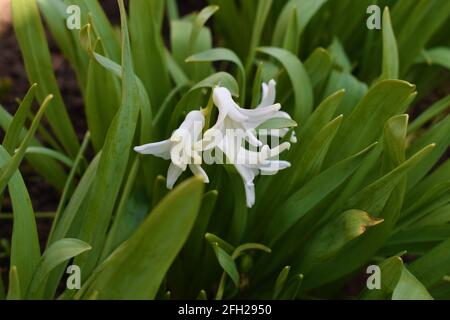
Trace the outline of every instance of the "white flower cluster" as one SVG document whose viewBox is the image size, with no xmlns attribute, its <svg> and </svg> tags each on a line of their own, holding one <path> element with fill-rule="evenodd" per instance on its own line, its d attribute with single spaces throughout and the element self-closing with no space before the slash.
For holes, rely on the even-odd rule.
<svg viewBox="0 0 450 320">
<path fill-rule="evenodd" d="M 276 82 L 272 80 L 262 85 L 262 98 L 260 103 L 255 109 L 243 109 L 233 99 L 229 90 L 223 87 L 216 87 L 213 91 L 213 101 L 219 112 L 216 123 L 202 134 L 205 123 L 205 117 L 202 111 L 190 111 L 180 126 L 167 140 L 135 147 L 134 150 L 142 154 L 150 154 L 171 161 L 167 175 L 167 188 L 172 189 L 179 176 L 189 167 L 193 174 L 201 176 L 206 184 L 210 180 L 201 166 L 203 160 L 202 155 L 216 154 L 213 161 L 207 161 L 211 157 L 205 159 L 204 163 L 226 163 L 217 158 L 219 154 L 224 155 L 226 162 L 232 164 L 243 179 L 246 193 L 247 206 L 252 207 L 255 202 L 255 194 L 254 179 L 258 174 L 271 175 L 290 166 L 289 162 L 277 159 L 279 154 L 290 147 L 290 142 L 278 144 L 271 148 L 260 140 L 264 137 L 267 141 L 267 136 L 271 136 L 272 146 L 277 138 L 283 137 L 288 132 L 287 128 L 276 130 L 263 130 L 256 132 L 256 128 L 268 120 L 276 118 L 291 118 L 286 112 L 280 111 L 281 105 L 275 102 L 276 92 Z M 291 143 L 296 141 L 294 133 L 291 137 Z"/>
</svg>

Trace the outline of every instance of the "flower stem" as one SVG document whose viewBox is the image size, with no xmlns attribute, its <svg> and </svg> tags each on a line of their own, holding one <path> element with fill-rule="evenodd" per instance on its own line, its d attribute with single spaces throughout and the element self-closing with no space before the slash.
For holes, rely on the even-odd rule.
<svg viewBox="0 0 450 320">
<path fill-rule="evenodd" d="M 212 110 L 214 105 L 213 100 L 213 91 L 211 91 L 211 94 L 207 105 L 206 108 L 205 108 L 201 110 L 205 117 L 205 122 L 204 131 L 206 131 L 210 126 L 210 122 Z"/>
</svg>

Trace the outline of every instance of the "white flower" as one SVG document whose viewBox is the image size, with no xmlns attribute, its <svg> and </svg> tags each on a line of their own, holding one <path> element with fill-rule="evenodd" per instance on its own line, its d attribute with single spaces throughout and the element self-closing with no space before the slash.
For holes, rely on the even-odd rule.
<svg viewBox="0 0 450 320">
<path fill-rule="evenodd" d="M 276 84 L 275 80 L 271 79 L 268 83 L 262 83 L 262 95 L 260 104 L 255 108 L 257 109 L 266 107 L 274 104 L 276 97 Z M 289 114 L 283 111 L 278 111 L 270 118 L 279 118 L 292 119 Z M 293 130 L 290 138 L 290 142 L 295 143 L 297 142 L 297 138 Z M 281 132 L 280 136 L 283 137 L 288 133 L 289 129 L 285 128 L 280 130 Z M 255 123 L 253 124 L 255 128 L 263 123 L 261 122 L 259 123 Z M 272 136 L 277 132 L 274 129 L 271 133 Z"/>
<path fill-rule="evenodd" d="M 223 87 L 216 87 L 213 92 L 213 101 L 219 111 L 219 115 L 216 124 L 204 133 L 204 140 L 209 140 L 215 131 L 220 131 L 224 137 L 226 133 L 226 129 L 241 130 L 245 131 L 245 138 L 252 146 L 261 146 L 264 144 L 257 139 L 254 130 L 255 128 L 254 123 L 261 123 L 273 117 L 281 108 L 280 104 L 267 105 L 257 109 L 244 109 L 238 106 L 234 101 L 229 90 Z"/>
<path fill-rule="evenodd" d="M 260 124 L 272 118 L 275 118 L 281 108 L 280 104 L 274 104 L 275 97 L 270 97 L 270 95 L 275 93 L 267 89 L 262 100 L 263 104 L 254 109 L 244 109 L 238 106 L 234 101 L 229 90 L 223 87 L 216 87 L 213 92 L 213 100 L 219 111 L 218 119 L 215 125 L 204 133 L 205 149 L 216 148 L 220 150 L 226 155 L 228 160 L 233 164 L 243 180 L 245 189 L 247 206 L 252 207 L 255 202 L 255 194 L 254 179 L 259 173 L 267 175 L 275 173 L 290 166 L 289 162 L 275 159 L 281 152 L 289 148 L 290 144 L 285 142 L 272 149 L 265 144 L 259 152 L 248 150 L 244 148 L 244 140 L 247 140 L 251 146 L 260 147 L 264 144 L 256 137 L 254 129 Z"/>
<path fill-rule="evenodd" d="M 252 207 L 255 202 L 255 194 L 254 179 L 258 174 L 269 175 L 275 174 L 280 170 L 290 167 L 290 163 L 288 161 L 274 160 L 272 158 L 276 157 L 284 150 L 289 149 L 290 145 L 287 141 L 274 148 L 270 149 L 267 145 L 263 146 L 260 152 L 250 151 L 240 147 L 238 153 L 238 161 L 234 165 L 243 180 L 245 189 L 247 207 Z"/>
<path fill-rule="evenodd" d="M 172 189 L 179 176 L 185 171 L 188 165 L 193 174 L 202 177 L 205 183 L 209 182 L 207 174 L 200 166 L 202 159 L 200 153 L 199 142 L 201 142 L 201 135 L 205 120 L 204 115 L 199 111 L 192 111 L 187 114 L 185 119 L 178 129 L 174 131 L 171 137 L 166 140 L 135 147 L 135 151 L 142 154 L 151 154 L 164 159 L 172 159 L 167 174 L 167 188 Z"/>
</svg>

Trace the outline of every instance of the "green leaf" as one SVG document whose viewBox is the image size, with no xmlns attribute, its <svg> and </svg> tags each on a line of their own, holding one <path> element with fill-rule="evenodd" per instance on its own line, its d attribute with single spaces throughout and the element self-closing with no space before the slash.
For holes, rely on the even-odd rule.
<svg viewBox="0 0 450 320">
<path fill-rule="evenodd" d="M 450 236 L 450 228 L 446 220 L 440 224 L 436 223 L 426 224 L 418 224 L 411 227 L 406 230 L 402 230 L 395 233 L 389 240 L 389 246 L 397 247 L 401 246 L 407 249 L 411 253 L 410 247 L 412 244 L 425 243 L 438 243 L 447 240 Z M 444 209 L 448 210 L 448 205 L 446 209 L 444 206 Z M 450 214 L 447 210 L 447 216 Z"/>
<path fill-rule="evenodd" d="M 329 147 L 337 132 L 343 119 L 342 114 L 330 122 L 324 127 L 309 141 L 304 142 L 307 146 L 302 156 L 294 160 L 296 168 L 302 168 L 292 175 L 294 175 L 293 181 L 294 189 L 318 174 L 322 168 L 323 162 L 328 151 Z"/>
<path fill-rule="evenodd" d="M 37 266 L 40 255 L 39 241 L 35 219 L 35 215 L 31 203 L 26 186 L 18 170 L 15 170 L 12 175 L 8 187 L 12 204 L 13 216 L 13 226 L 11 242 L 11 248 L 10 265 L 16 268 L 21 280 L 20 286 L 20 292 L 25 293 L 31 280 L 35 267 Z M 7 151 L 0 147 L 0 166 L 11 160 Z"/>
<path fill-rule="evenodd" d="M 273 45 L 277 46 L 281 46 L 282 42 L 286 33 L 288 25 L 289 17 L 292 11 L 292 10 L 296 10 L 297 17 L 296 18 L 298 27 L 296 31 L 296 37 L 300 38 L 305 28 L 316 13 L 322 6 L 328 0 L 292 0 L 287 2 L 278 18 L 277 22 L 273 36 Z"/>
<path fill-rule="evenodd" d="M 298 58 L 290 52 L 283 49 L 272 47 L 262 47 L 257 50 L 261 52 L 276 58 L 283 66 L 289 76 L 293 89 L 295 97 L 295 105 L 293 118 L 299 123 L 304 123 L 308 118 L 312 112 L 313 100 L 313 95 L 311 83 L 308 75 L 305 70 L 304 66 Z"/>
<path fill-rule="evenodd" d="M 22 294 L 19 276 L 18 274 L 17 267 L 13 265 L 13 266 L 10 267 L 9 278 L 9 286 L 7 296 L 7 300 L 21 300 L 22 298 Z"/>
<path fill-rule="evenodd" d="M 241 84 L 241 93 L 240 98 L 242 103 L 245 101 L 246 75 L 244 67 L 241 61 L 237 55 L 233 51 L 226 48 L 214 48 L 209 50 L 195 54 L 187 58 L 186 61 L 187 63 L 198 62 L 207 62 L 224 61 L 228 61 L 234 63 L 238 67 L 239 73 L 239 77 Z"/>
<path fill-rule="evenodd" d="M 26 295 L 28 299 L 40 299 L 44 288 L 43 286 L 50 272 L 59 265 L 68 260 L 78 255 L 91 249 L 89 245 L 81 240 L 66 238 L 57 241 L 51 244 L 44 252 L 35 271 L 29 288 Z"/>
<path fill-rule="evenodd" d="M 86 208 L 88 204 L 87 200 L 93 191 L 92 186 L 96 176 L 99 161 L 101 157 L 101 151 L 94 158 L 89 165 L 72 195 L 68 203 L 55 218 L 47 243 L 47 247 L 58 240 L 72 236 L 78 236 L 84 221 L 84 216 Z M 57 289 L 60 280 L 65 270 L 64 265 L 59 266 L 49 276 L 46 287 L 45 298 L 49 299 L 53 297 Z"/>
<path fill-rule="evenodd" d="M 401 276 L 404 268 L 402 259 L 398 256 L 394 256 L 385 260 L 378 266 L 380 269 L 380 289 L 365 289 L 362 295 L 361 294 L 361 299 L 366 300 L 385 300 L 390 299 L 395 288 L 396 287 Z"/>
<path fill-rule="evenodd" d="M 101 151 L 93 159 L 86 170 L 71 197 L 66 207 L 62 211 L 60 218 L 56 220 L 49 237 L 48 241 L 48 245 L 67 236 L 77 216 L 84 214 L 79 210 L 87 205 L 87 197 L 92 189 L 92 185 L 96 178 L 99 161 L 101 157 Z"/>
<path fill-rule="evenodd" d="M 448 47 L 437 47 L 424 51 L 418 61 L 418 62 L 422 63 L 426 63 L 430 65 L 439 65 L 445 68 L 450 69 L 450 48 Z"/>
<path fill-rule="evenodd" d="M 31 108 L 34 97 L 35 92 L 37 88 L 37 84 L 33 84 L 30 88 L 25 97 L 21 103 L 12 121 L 7 130 L 2 144 L 5 149 L 8 153 L 12 155 L 15 149 L 19 142 L 20 137 L 20 133 L 22 132 L 24 125 Z"/>
<path fill-rule="evenodd" d="M 294 6 L 291 11 L 288 24 L 287 23 L 286 32 L 284 36 L 283 47 L 283 48 L 295 54 L 298 52 L 299 46 L 299 42 L 300 40 L 298 36 L 298 32 L 297 11 L 296 7 Z"/>
<path fill-rule="evenodd" d="M 182 183 L 164 198 L 128 240 L 121 245 L 100 265 L 79 293 L 77 297 L 86 297 L 94 292 L 98 292 L 98 299 L 154 299 L 167 271 L 185 242 L 194 223 L 198 212 L 200 208 L 203 186 L 202 180 L 194 177 Z"/>
<path fill-rule="evenodd" d="M 69 167 L 69 168 L 73 166 L 73 162 L 70 158 L 59 152 L 49 148 L 41 147 L 31 146 L 26 148 L 25 153 L 26 154 L 37 154 L 57 160 L 62 163 Z"/>
<path fill-rule="evenodd" d="M 200 11 L 196 17 L 190 34 L 189 43 L 189 53 L 193 52 L 198 39 L 198 37 L 203 27 L 208 20 L 219 10 L 219 6 L 211 5 L 204 8 Z"/>
<path fill-rule="evenodd" d="M 351 73 L 352 69 L 351 61 L 346 53 L 344 48 L 341 42 L 337 38 L 333 38 L 333 40 L 331 44 L 328 49 L 331 54 L 333 58 L 333 63 L 339 67 L 344 73 Z"/>
<path fill-rule="evenodd" d="M 50 125 L 69 155 L 75 156 L 79 147 L 78 141 L 59 90 L 57 84 L 53 71 L 50 54 L 44 32 L 37 5 L 35 0 L 18 0 L 12 2 L 12 14 L 15 33 L 18 40 L 25 63 L 25 65 L 30 82 L 39 84 L 36 94 L 39 101 L 43 104 L 46 99 L 48 94 L 52 94 L 55 98 L 47 114 Z"/>
<path fill-rule="evenodd" d="M 134 79 L 136 83 L 137 96 L 135 97 L 136 103 L 139 108 L 141 120 L 140 133 L 140 139 L 141 143 L 145 143 L 153 138 L 153 122 L 152 109 L 150 101 L 143 83 L 135 74 Z M 107 69 L 123 81 L 125 75 L 122 67 L 113 61 L 97 53 L 92 53 L 97 62 Z M 148 177 L 148 174 L 144 167 L 144 172 Z"/>
<path fill-rule="evenodd" d="M 279 296 L 283 289 L 287 280 L 291 267 L 289 266 L 285 266 L 279 274 L 275 283 L 274 290 L 272 298 L 275 299 Z"/>
<path fill-rule="evenodd" d="M 423 112 L 412 122 L 408 128 L 408 133 L 412 133 L 423 126 L 426 123 L 431 120 L 438 115 L 443 112 L 450 109 L 450 95 L 449 95 L 439 100 L 429 107 Z"/>
<path fill-rule="evenodd" d="M 379 80 L 392 79 L 397 79 L 399 75 L 399 62 L 397 45 L 394 33 L 392 28 L 389 10 L 387 6 L 383 13 L 382 24 L 383 46 L 383 54 L 382 73 Z"/>
<path fill-rule="evenodd" d="M 265 130 L 278 129 L 297 127 L 297 123 L 294 120 L 286 118 L 271 118 L 258 126 L 256 129 L 257 131 L 260 130 L 267 129 Z"/>
<path fill-rule="evenodd" d="M 359 210 L 349 210 L 342 213 L 335 219 L 329 222 L 314 235 L 312 239 L 309 240 L 304 252 L 302 254 L 302 258 L 298 270 L 305 274 L 317 265 L 329 259 L 337 254 L 346 244 L 365 233 L 367 228 L 375 226 L 383 221 L 382 219 L 377 219 L 372 217 L 366 212 Z"/>
<path fill-rule="evenodd" d="M 250 73 L 254 60 L 257 46 L 258 47 L 261 40 L 261 36 L 269 13 L 272 6 L 273 0 L 263 0 L 258 2 L 257 7 L 255 15 L 255 19 L 251 30 L 252 30 L 248 53 L 246 63 L 246 72 Z"/>
<path fill-rule="evenodd" d="M 398 217 L 398 213 L 401 208 L 402 193 L 395 194 L 392 193 L 395 189 L 402 182 L 409 170 L 411 170 L 420 163 L 433 148 L 432 144 L 399 165 L 379 179 L 364 188 L 345 202 L 343 209 L 356 208 L 368 212 L 373 216 L 386 219 L 385 220 L 387 230 L 383 228 L 383 224 L 378 227 L 368 231 L 367 237 L 362 237 L 344 250 L 347 250 L 327 264 L 324 264 L 314 270 L 312 274 L 308 277 L 305 285 L 308 289 L 312 286 L 316 287 L 334 280 L 355 270 L 366 262 L 379 248 L 390 232 Z M 380 229 L 380 233 L 376 232 Z"/>
<path fill-rule="evenodd" d="M 223 249 L 231 256 L 235 249 L 235 247 L 218 237 L 213 234 L 209 233 L 206 233 L 205 236 L 206 240 L 212 245 L 215 243 L 218 243 L 221 248 Z"/>
<path fill-rule="evenodd" d="M 183 113 L 183 112 L 187 112 L 191 109 L 188 108 L 193 108 L 192 103 L 192 96 L 197 93 L 201 89 L 205 88 L 209 88 L 213 89 L 214 87 L 219 85 L 225 87 L 230 90 L 231 94 L 236 97 L 239 96 L 239 88 L 237 83 L 233 76 L 225 72 L 219 72 L 209 76 L 196 84 L 185 94 L 183 96 L 177 104 L 171 115 L 167 129 L 167 134 L 171 134 L 171 133 L 176 127 Z"/>
<path fill-rule="evenodd" d="M 416 152 L 425 146 L 431 143 L 436 145 L 436 148 L 430 154 L 425 161 L 424 161 L 413 171 L 408 176 L 408 189 L 411 190 L 434 166 L 445 152 L 450 144 L 450 135 L 448 134 L 450 131 L 450 115 L 447 115 L 444 119 L 432 126 L 425 134 L 415 141 L 412 144 L 406 152 L 410 155 Z"/>
<path fill-rule="evenodd" d="M 359 166 L 367 153 L 374 145 L 369 146 L 369 147 L 329 168 L 311 180 L 296 192 L 286 201 L 273 218 L 266 232 L 265 238 L 272 244 L 278 240 L 281 236 L 310 210 L 346 180 Z"/>
<path fill-rule="evenodd" d="M 87 78 L 85 98 L 85 110 L 88 127 L 92 135 L 92 142 L 96 151 L 100 151 L 103 146 L 107 131 L 111 123 L 119 105 L 120 88 L 117 79 L 113 77 L 109 71 L 104 68 L 96 61 L 96 57 L 91 52 L 87 72 Z M 103 53 L 102 42 L 98 42 L 96 47 Z M 108 92 L 108 94 L 103 93 Z"/>
<path fill-rule="evenodd" d="M 207 300 L 207 294 L 205 290 L 201 290 L 198 295 L 196 300 Z"/>
<path fill-rule="evenodd" d="M 196 62 L 207 62 L 224 61 L 228 61 L 234 63 L 239 69 L 241 75 L 245 75 L 245 71 L 242 63 L 238 56 L 231 50 L 226 48 L 215 48 L 205 51 L 189 56 L 186 60 L 187 63 Z"/>
<path fill-rule="evenodd" d="M 55 161 L 38 155 L 25 155 L 26 159 L 31 166 L 34 170 L 45 178 L 47 182 L 48 182 L 58 190 L 62 190 L 66 179 L 66 175 L 61 165 Z M 0 105 L 0 125 L 2 129 L 6 132 L 13 121 L 13 117 Z M 22 128 L 20 135 L 20 139 L 24 138 L 27 132 L 26 128 Z M 37 146 L 41 146 L 37 139 L 32 139 L 30 145 Z"/>
<path fill-rule="evenodd" d="M 321 48 L 316 48 L 307 59 L 304 64 L 304 66 L 311 80 L 311 85 L 315 90 L 323 84 L 329 75 L 332 68 L 332 58 L 329 52 L 325 49 Z"/>
<path fill-rule="evenodd" d="M 271 249 L 268 247 L 264 245 L 257 243 L 246 243 L 237 247 L 234 251 L 232 255 L 233 260 L 235 260 L 247 251 L 252 250 L 258 250 L 263 251 L 267 253 L 271 253 Z"/>
<path fill-rule="evenodd" d="M 191 232 L 185 246 L 185 251 L 186 255 L 191 261 L 196 262 L 201 258 L 201 255 L 204 244 L 204 236 L 207 230 L 210 219 L 215 207 L 218 195 L 218 193 L 215 189 L 204 194 L 201 207 L 200 212 Z"/>
<path fill-rule="evenodd" d="M 106 55 L 114 61 L 119 61 L 121 53 L 120 48 L 119 38 L 116 31 L 114 27 L 110 22 L 105 12 L 100 4 L 98 0 L 70 0 L 72 4 L 75 4 L 81 7 L 81 11 L 87 15 L 86 19 L 92 20 L 95 33 L 101 38 L 105 46 Z"/>
<path fill-rule="evenodd" d="M 350 73 L 332 70 L 324 90 L 323 96 L 327 96 L 339 90 L 345 90 L 345 95 L 337 111 L 338 114 L 342 114 L 347 117 L 355 108 L 368 91 L 367 85 L 363 82 L 360 81 L 351 74 Z"/>
<path fill-rule="evenodd" d="M 302 275 L 304 274 L 297 274 L 290 280 L 283 291 L 278 298 L 280 300 L 292 300 L 296 299 L 301 285 L 302 285 L 304 276 Z"/>
<path fill-rule="evenodd" d="M 167 8 L 169 19 L 170 20 L 178 20 L 179 18 L 179 14 L 177 5 L 176 0 L 168 0 L 167 3 Z"/>
<path fill-rule="evenodd" d="M 239 88 L 237 83 L 233 76 L 225 72 L 218 72 L 202 80 L 193 86 L 190 90 L 190 93 L 198 89 L 205 88 L 213 88 L 219 85 L 225 87 L 230 90 L 232 96 L 237 97 L 239 96 Z"/>
<path fill-rule="evenodd" d="M 88 59 L 83 53 L 82 48 L 78 45 L 78 33 L 67 28 L 67 5 L 62 1 L 55 1 L 37 0 L 37 3 L 53 38 L 62 52 L 64 56 L 68 60 L 75 71 L 80 89 L 84 94 L 84 85 L 86 82 L 86 70 Z"/>
<path fill-rule="evenodd" d="M 133 162 L 125 184 L 116 210 L 116 214 L 109 230 L 103 251 L 101 261 L 105 258 L 124 241 L 129 238 L 141 222 L 144 219 L 140 217 L 135 210 L 131 210 L 130 203 L 135 201 L 139 203 L 134 197 L 138 198 L 139 193 L 135 187 L 136 180 L 139 169 L 139 158 L 136 158 Z M 144 214 L 148 214 L 148 206 L 144 206 L 143 212 L 138 210 Z"/>
<path fill-rule="evenodd" d="M 97 173 L 93 186 L 94 193 L 89 199 L 86 212 L 90 213 L 85 218 L 80 235 L 81 239 L 91 244 L 92 250 L 86 255 L 82 255 L 76 259 L 76 263 L 82 268 L 85 275 L 89 275 L 96 264 L 104 244 L 106 233 L 114 207 L 114 202 L 110 199 L 116 199 L 121 187 L 122 181 L 126 173 L 129 156 L 131 151 L 140 109 L 141 97 L 139 93 L 135 75 L 133 69 L 126 16 L 123 1 L 119 1 L 122 23 L 122 44 L 123 48 L 122 67 L 122 97 L 121 105 L 108 131 L 98 166 Z"/>
<path fill-rule="evenodd" d="M 409 205 L 406 205 L 404 210 L 402 213 L 402 219 L 401 224 L 399 228 L 404 228 L 413 224 L 419 219 L 427 216 L 433 210 L 443 205 L 447 204 L 450 200 L 450 180 L 437 184 L 433 186 L 417 199 Z"/>
<path fill-rule="evenodd" d="M 172 55 L 167 49 L 166 51 L 167 67 L 172 79 L 176 84 L 178 86 L 186 85 L 189 83 L 189 79 L 186 74 L 185 72 L 180 66 Z"/>
<path fill-rule="evenodd" d="M 421 219 L 414 224 L 416 226 L 430 226 L 441 225 L 446 226 L 449 221 L 450 223 L 450 204 L 447 205 L 443 206 L 442 206 L 436 209 L 434 209 Z"/>
<path fill-rule="evenodd" d="M 212 243 L 212 246 L 216 255 L 218 261 L 220 265 L 226 273 L 227 274 L 229 275 L 233 282 L 235 286 L 239 286 L 240 276 L 233 258 L 223 249 L 220 247 L 219 243 L 215 242 L 216 243 Z"/>
<path fill-rule="evenodd" d="M 427 252 L 427 253 L 410 264 L 409 268 L 419 281 L 428 288 L 440 281 L 444 276 L 449 274 L 450 270 L 450 239 L 447 240 L 436 246 L 431 250 Z"/>
<path fill-rule="evenodd" d="M 393 292 L 392 300 L 433 300 L 432 296 L 428 292 L 424 285 L 417 280 L 404 266 L 398 283 L 396 287 Z"/>
<path fill-rule="evenodd" d="M 433 35 L 446 21 L 450 12 L 450 3 L 433 0 L 420 0 L 413 3 L 411 2 L 402 4 L 398 3 L 394 8 L 392 15 L 394 29 L 397 33 L 397 40 L 400 57 L 400 75 L 405 75 L 421 51 L 430 40 Z"/>
<path fill-rule="evenodd" d="M 153 106 L 159 106 L 163 101 L 170 90 L 170 79 L 168 71 L 164 44 L 161 33 L 161 27 L 160 23 L 163 13 L 164 0 L 143 0 L 141 1 L 130 1 L 130 32 L 132 52 L 137 76 L 142 80 L 147 91 Z M 147 66 L 145 68 L 139 67 L 143 65 Z"/>
<path fill-rule="evenodd" d="M 177 20 L 170 23 L 170 38 L 171 50 L 175 63 L 172 63 L 168 57 L 168 63 L 169 69 L 175 70 L 174 66 L 179 66 L 190 79 L 197 81 L 211 74 L 211 64 L 197 65 L 189 65 L 184 62 L 186 58 L 193 54 L 211 49 L 212 45 L 212 38 L 210 30 L 205 27 L 201 28 L 200 31 L 196 37 L 197 38 L 196 43 L 194 48 L 190 48 L 190 41 L 195 22 L 193 22 L 186 20 Z"/>
<path fill-rule="evenodd" d="M 408 171 L 413 169 L 432 151 L 435 146 L 433 144 L 424 148 L 405 161 L 388 173 L 360 191 L 348 200 L 346 207 L 353 207 L 357 206 L 377 216 L 382 210 L 389 195 L 399 181 Z"/>
<path fill-rule="evenodd" d="M 300 127 L 299 132 L 300 139 L 304 139 L 306 141 L 310 141 L 314 136 L 320 130 L 331 121 L 343 98 L 345 94 L 345 90 L 339 90 L 328 97 L 322 101 L 312 114 L 305 124 Z M 296 150 L 295 154 L 296 156 L 303 153 L 306 148 L 307 143 L 300 143 Z"/>
<path fill-rule="evenodd" d="M 90 135 L 89 130 L 85 135 L 81 146 L 78 154 L 72 166 L 61 196 L 59 202 L 56 212 L 48 238 L 48 244 L 53 238 L 53 233 L 55 229 L 58 224 L 65 205 L 66 205 L 66 201 L 69 196 L 70 189 L 72 188 L 73 184 L 76 174 L 79 170 L 80 164 L 84 158 L 84 154 L 89 144 L 90 140 Z M 96 162 L 94 158 L 85 173 L 85 175 L 94 162 L 95 164 Z M 70 200 L 75 199 L 74 194 L 72 192 Z"/>
<path fill-rule="evenodd" d="M 384 123 L 392 116 L 403 112 L 406 108 L 405 104 L 409 102 L 409 97 L 414 94 L 415 86 L 404 81 L 396 80 L 384 80 L 374 85 L 368 92 L 347 118 L 343 122 L 341 127 L 331 147 L 325 162 L 328 165 L 337 161 L 354 153 L 361 148 L 374 141 L 381 135 L 382 127 L 380 124 Z M 349 141 L 353 143 L 346 143 Z"/>
<path fill-rule="evenodd" d="M 2 193 L 8 182 L 11 177 L 18 168 L 23 159 L 25 155 L 26 150 L 36 131 L 40 123 L 40 121 L 53 97 L 54 96 L 49 95 L 44 101 L 36 115 L 31 125 L 29 130 L 24 138 L 17 151 L 12 157 L 10 161 L 0 169 L 0 193 Z"/>
<path fill-rule="evenodd" d="M 410 203 L 413 204 L 425 194 L 435 186 L 450 180 L 450 159 L 446 161 L 423 179 L 412 189 L 408 193 L 406 197 L 406 203 Z"/>
</svg>

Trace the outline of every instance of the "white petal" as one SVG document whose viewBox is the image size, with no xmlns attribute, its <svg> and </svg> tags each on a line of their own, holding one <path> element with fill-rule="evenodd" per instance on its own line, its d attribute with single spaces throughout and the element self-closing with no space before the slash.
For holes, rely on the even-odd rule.
<svg viewBox="0 0 450 320">
<path fill-rule="evenodd" d="M 170 151 L 170 158 L 173 164 L 180 168 L 180 169 L 185 170 L 185 169 L 187 165 L 188 164 L 186 160 L 190 160 L 184 156 L 184 147 L 183 141 L 181 141 L 173 145 Z"/>
<path fill-rule="evenodd" d="M 254 179 L 257 175 L 258 174 L 258 170 L 256 169 L 254 169 L 244 165 L 235 164 L 234 166 L 242 178 L 245 184 L 253 184 L 253 181 Z"/>
<path fill-rule="evenodd" d="M 259 168 L 261 169 L 261 174 L 264 175 L 273 175 L 277 173 L 279 171 L 290 167 L 291 165 L 288 161 L 284 161 L 272 160 L 273 161 L 269 161 L 269 163 L 263 167 Z"/>
<path fill-rule="evenodd" d="M 248 118 L 240 112 L 239 113 L 240 109 L 234 101 L 229 90 L 223 87 L 216 87 L 213 92 L 213 98 L 214 104 L 218 107 L 219 111 L 219 118 L 217 122 L 223 122 L 225 117 L 227 115 L 235 121 L 242 122 L 248 120 Z"/>
<path fill-rule="evenodd" d="M 156 142 L 134 147 L 134 151 L 135 151 L 142 154 L 151 154 L 160 157 L 164 159 L 170 159 L 170 155 L 171 141 L 169 140 L 163 140 L 165 141 Z"/>
<path fill-rule="evenodd" d="M 290 149 L 290 144 L 289 142 L 285 142 L 275 147 L 270 150 L 270 158 L 274 157 L 278 155 L 284 151 Z"/>
<path fill-rule="evenodd" d="M 282 111 L 278 111 L 275 115 L 274 117 L 277 118 L 281 118 L 292 119 L 290 115 L 286 112 Z"/>
<path fill-rule="evenodd" d="M 244 148 L 240 147 L 237 154 L 237 164 L 242 164 L 247 166 L 258 165 L 270 156 L 270 148 L 266 145 L 264 145 L 259 152 L 248 150 Z"/>
<path fill-rule="evenodd" d="M 260 104 L 255 108 L 259 108 L 269 106 L 274 104 L 276 96 L 276 83 L 273 79 L 271 80 L 270 80 L 268 84 L 264 83 L 262 85 L 262 96 Z"/>
<path fill-rule="evenodd" d="M 255 201 L 255 188 L 253 183 L 244 184 L 246 196 L 246 203 L 248 208 L 250 208 L 254 205 Z"/>
<path fill-rule="evenodd" d="M 189 167 L 191 171 L 194 175 L 199 176 L 203 179 L 204 183 L 209 183 L 209 179 L 206 173 L 200 165 L 193 164 L 192 163 Z"/>
<path fill-rule="evenodd" d="M 166 184 L 168 189 L 172 189 L 174 185 L 183 171 L 182 169 L 172 163 L 171 162 L 168 169 L 167 178 L 167 184 Z"/>
<path fill-rule="evenodd" d="M 281 109 L 281 105 L 278 103 L 267 106 L 255 109 L 240 109 L 240 112 L 249 118 L 249 122 L 253 122 L 262 120 L 264 121 L 270 118 L 273 118 L 277 112 Z"/>
<path fill-rule="evenodd" d="M 292 143 L 297 143 L 298 140 L 296 135 L 295 131 L 292 131 L 290 139 L 291 144 Z"/>
<path fill-rule="evenodd" d="M 260 141 L 259 141 L 255 134 L 251 131 L 253 130 L 247 130 L 246 135 L 246 140 L 252 145 L 258 147 L 262 146 L 264 144 Z"/>
</svg>

